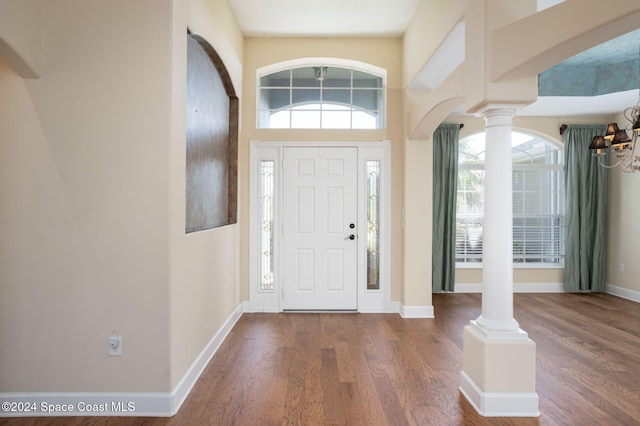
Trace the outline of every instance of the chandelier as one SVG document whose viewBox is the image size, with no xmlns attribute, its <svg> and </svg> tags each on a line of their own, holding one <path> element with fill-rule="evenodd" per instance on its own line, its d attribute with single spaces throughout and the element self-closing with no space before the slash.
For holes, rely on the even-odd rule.
<svg viewBox="0 0 640 426">
<path fill-rule="evenodd" d="M 598 157 L 599 164 L 606 168 L 611 168 L 620 167 L 623 172 L 632 173 L 640 170 L 640 156 L 636 154 L 636 150 L 640 133 L 640 91 L 639 98 L 635 106 L 627 108 L 624 112 L 624 116 L 631 126 L 620 129 L 616 123 L 609 123 L 605 135 L 595 136 L 589 148 L 592 152 L 593 156 Z M 613 155 L 616 160 L 603 161 L 609 154 Z M 627 130 L 631 130 L 631 138 L 627 135 Z M 640 73 L 639 75 L 639 88 L 640 86 Z"/>
</svg>

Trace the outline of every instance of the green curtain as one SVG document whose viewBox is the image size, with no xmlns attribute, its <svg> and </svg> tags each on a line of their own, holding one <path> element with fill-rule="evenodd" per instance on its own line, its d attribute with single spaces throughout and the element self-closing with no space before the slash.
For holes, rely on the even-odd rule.
<svg viewBox="0 0 640 426">
<path fill-rule="evenodd" d="M 588 148 L 594 136 L 603 135 L 607 129 L 605 125 L 569 125 L 564 133 L 566 211 L 565 215 L 566 225 L 566 246 L 564 281 L 565 292 L 603 292 L 605 288 L 605 272 L 607 228 L 607 170 L 598 164 L 598 159 L 592 156 Z"/>
<path fill-rule="evenodd" d="M 441 124 L 435 131 L 433 137 L 433 214 L 432 267 L 432 292 L 438 292 L 453 291 L 455 278 L 455 245 L 456 223 L 456 195 L 457 187 L 459 124 Z"/>
</svg>

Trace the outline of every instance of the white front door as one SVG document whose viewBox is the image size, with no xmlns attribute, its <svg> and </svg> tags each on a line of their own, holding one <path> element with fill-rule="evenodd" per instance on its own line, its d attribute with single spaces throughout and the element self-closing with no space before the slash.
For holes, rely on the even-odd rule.
<svg viewBox="0 0 640 426">
<path fill-rule="evenodd" d="M 321 309 L 326 310 L 353 310 L 357 308 L 357 168 L 357 149 L 351 147 L 339 148 L 327 147 L 323 148 L 284 148 L 283 253 L 283 306 L 285 310 Z"/>
</svg>

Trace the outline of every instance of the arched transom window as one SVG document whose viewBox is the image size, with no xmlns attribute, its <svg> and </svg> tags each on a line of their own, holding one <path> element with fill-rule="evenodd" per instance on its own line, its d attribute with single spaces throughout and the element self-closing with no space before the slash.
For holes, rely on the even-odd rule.
<svg viewBox="0 0 640 426">
<path fill-rule="evenodd" d="M 384 77 L 353 68 L 318 64 L 311 66 L 292 67 L 259 76 L 258 111 L 258 128 L 335 129 L 377 129 L 384 128 Z"/>
</svg>

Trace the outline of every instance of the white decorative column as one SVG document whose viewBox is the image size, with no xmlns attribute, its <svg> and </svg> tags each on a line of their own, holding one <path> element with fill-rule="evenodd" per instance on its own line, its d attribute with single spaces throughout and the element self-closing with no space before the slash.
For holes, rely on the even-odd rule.
<svg viewBox="0 0 640 426">
<path fill-rule="evenodd" d="M 516 111 L 515 109 L 502 108 L 484 111 L 486 138 L 485 155 L 484 202 L 483 238 L 483 279 L 482 314 L 477 320 L 477 325 L 487 332 L 518 332 L 519 326 L 513 317 L 513 248 L 512 225 L 513 221 L 512 204 L 512 118 Z"/>
<path fill-rule="evenodd" d="M 513 315 L 512 166 L 512 150 L 511 143 L 512 119 L 518 109 L 513 106 L 488 105 L 481 113 L 485 120 L 486 136 L 485 159 L 483 243 L 483 269 L 482 314 L 464 329 L 463 365 L 460 390 L 482 416 L 510 416 L 538 417 L 538 397 L 535 391 L 535 344 L 519 326 Z"/>
</svg>

